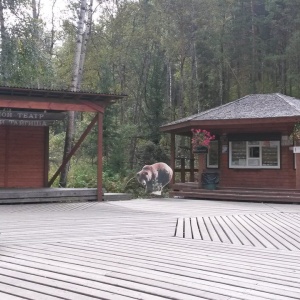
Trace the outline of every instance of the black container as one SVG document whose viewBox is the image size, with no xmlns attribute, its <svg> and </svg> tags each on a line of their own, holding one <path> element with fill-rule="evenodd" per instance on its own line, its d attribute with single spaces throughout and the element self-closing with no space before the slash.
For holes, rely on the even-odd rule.
<svg viewBox="0 0 300 300">
<path fill-rule="evenodd" d="M 204 189 L 208 189 L 212 190 L 216 189 L 217 185 L 219 182 L 219 173 L 215 172 L 203 172 L 201 175 L 201 180 L 202 186 Z"/>
</svg>

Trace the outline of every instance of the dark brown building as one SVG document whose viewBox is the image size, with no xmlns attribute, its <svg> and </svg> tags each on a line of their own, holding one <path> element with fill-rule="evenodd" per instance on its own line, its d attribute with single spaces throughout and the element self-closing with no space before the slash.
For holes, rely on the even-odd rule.
<svg viewBox="0 0 300 300">
<path fill-rule="evenodd" d="M 294 153 L 293 142 L 289 137 L 293 130 L 295 123 L 300 122 L 300 100 L 286 95 L 276 94 L 259 94 L 249 95 L 229 103 L 167 124 L 161 127 L 162 132 L 171 133 L 172 141 L 172 166 L 175 171 L 176 147 L 175 136 L 180 135 L 192 137 L 191 128 L 204 129 L 217 136 L 216 140 L 212 143 L 208 154 L 199 154 L 199 174 L 205 170 L 216 171 L 219 175 L 220 181 L 218 185 L 220 189 L 236 188 L 243 189 L 279 189 L 300 190 L 300 154 Z M 174 185 L 174 190 L 181 190 L 180 185 Z"/>
<path fill-rule="evenodd" d="M 120 99 L 125 97 L 125 95 L 102 94 L 97 93 L 62 91 L 38 89 L 17 88 L 9 87 L 0 87 L 0 190 L 12 188 L 46 188 L 51 186 L 63 167 L 75 152 L 95 124 L 98 124 L 98 189 L 97 194 L 98 200 L 102 200 L 102 125 L 105 108 L 116 99 Z M 53 122 L 64 118 L 67 111 L 72 111 L 89 112 L 94 113 L 94 117 L 89 125 L 75 145 L 70 154 L 62 163 L 60 167 L 53 177 L 49 180 L 48 176 L 49 162 L 49 127 Z"/>
</svg>

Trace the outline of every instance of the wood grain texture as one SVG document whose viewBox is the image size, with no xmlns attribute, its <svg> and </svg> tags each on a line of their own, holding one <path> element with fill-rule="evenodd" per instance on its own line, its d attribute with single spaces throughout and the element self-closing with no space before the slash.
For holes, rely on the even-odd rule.
<svg viewBox="0 0 300 300">
<path fill-rule="evenodd" d="M 194 300 L 199 299 L 228 300 L 240 299 L 253 300 L 286 300 L 299 299 L 300 291 L 300 236 L 299 232 L 300 212 L 300 205 L 234 202 L 200 201 L 181 199 L 141 199 L 127 201 L 60 203 L 16 205 L 0 205 L 0 299 L 10 300 L 23 299 L 37 300 L 46 299 L 90 300 L 95 299 L 149 299 L 153 300 L 164 299 Z M 188 229 L 187 238 L 183 238 Z"/>
<path fill-rule="evenodd" d="M 5 132 L 5 137 L 2 137 L 1 144 L 0 156 L 4 153 L 4 161 L 0 158 L 0 165 L 2 160 L 4 166 L 0 172 L 3 173 L 4 181 L 1 181 L 1 174 L 0 177 L 0 187 L 37 187 L 44 187 L 45 165 L 45 143 L 44 145 L 46 130 L 42 127 L 23 127 L 5 126 L 0 130 Z"/>
</svg>

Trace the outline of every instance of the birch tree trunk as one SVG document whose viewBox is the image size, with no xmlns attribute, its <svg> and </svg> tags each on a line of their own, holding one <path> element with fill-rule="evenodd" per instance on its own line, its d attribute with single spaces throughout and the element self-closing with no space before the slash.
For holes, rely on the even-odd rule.
<svg viewBox="0 0 300 300">
<path fill-rule="evenodd" d="M 54 14 L 54 8 L 56 4 L 56 1 L 58 0 L 53 0 L 51 12 L 51 37 L 49 53 L 52 59 L 53 54 L 55 39 L 54 41 L 55 37 L 55 31 Z"/>
<path fill-rule="evenodd" d="M 71 87 L 71 91 L 78 91 L 78 83 L 81 82 L 81 78 L 79 76 L 79 70 L 81 63 L 83 67 L 83 63 L 79 62 L 82 57 L 83 40 L 84 30 L 84 24 L 86 13 L 87 8 L 87 4 L 86 0 L 80 0 L 80 10 L 77 28 L 76 45 L 74 58 L 73 65 L 73 73 Z M 75 129 L 75 112 L 73 111 L 68 112 L 67 126 L 64 151 L 63 160 L 64 160 L 70 152 L 72 148 L 74 139 Z M 67 178 L 70 165 L 69 161 L 63 169 L 61 173 L 59 184 L 62 188 L 67 186 Z"/>
<path fill-rule="evenodd" d="M 78 71 L 77 86 L 77 90 L 80 90 L 82 81 L 84 65 L 86 53 L 87 44 L 90 37 L 91 31 L 91 27 L 93 11 L 93 0 L 90 0 L 90 2 L 87 8 L 88 8 L 87 16 L 86 25 L 83 35 L 83 39 L 82 44 L 80 56 Z"/>
<path fill-rule="evenodd" d="M 0 0 L 0 22 L 1 42 L 1 56 L 0 75 L 2 83 L 2 84 L 6 84 L 6 74 L 5 70 L 6 64 L 7 58 L 6 60 L 7 50 L 7 39 L 5 23 L 4 10 L 4 5 L 3 0 Z"/>
</svg>

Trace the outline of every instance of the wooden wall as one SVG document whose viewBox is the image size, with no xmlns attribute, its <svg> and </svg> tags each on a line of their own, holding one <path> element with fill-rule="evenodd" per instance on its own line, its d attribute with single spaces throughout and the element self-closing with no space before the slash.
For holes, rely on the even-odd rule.
<svg viewBox="0 0 300 300">
<path fill-rule="evenodd" d="M 10 188 L 14 187 L 23 188 L 27 187 L 32 188 L 45 187 L 48 179 L 47 177 L 48 159 L 47 155 L 48 151 L 48 127 L 29 127 L 7 126 L 0 126 L 0 187 Z"/>
<path fill-rule="evenodd" d="M 294 168 L 294 156 L 293 151 L 289 150 L 289 146 L 282 146 L 281 149 L 281 169 L 229 169 L 229 162 L 228 153 L 221 154 L 220 179 L 219 187 L 234 187 L 257 188 L 296 189 L 296 171 Z"/>
</svg>

